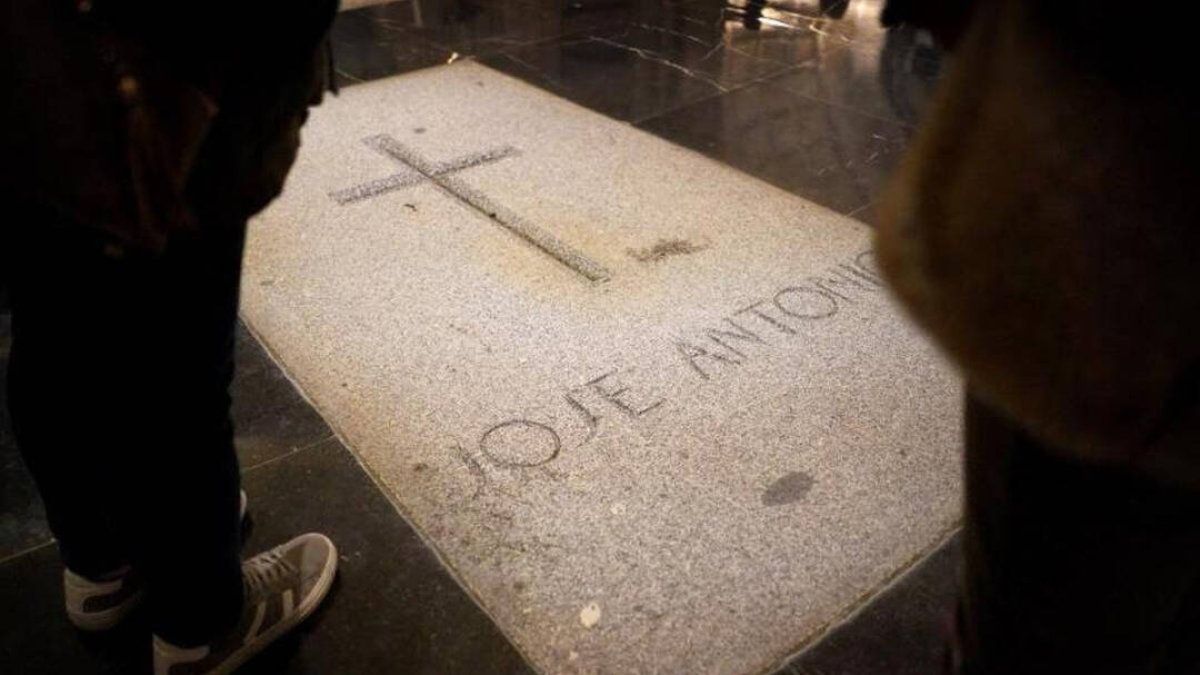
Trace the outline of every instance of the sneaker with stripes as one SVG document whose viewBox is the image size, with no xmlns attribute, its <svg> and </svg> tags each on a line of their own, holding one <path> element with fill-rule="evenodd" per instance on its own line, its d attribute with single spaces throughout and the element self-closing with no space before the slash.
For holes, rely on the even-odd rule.
<svg viewBox="0 0 1200 675">
<path fill-rule="evenodd" d="M 153 640 L 154 675 L 227 675 L 312 614 L 329 592 L 336 573 L 338 557 L 334 543 L 322 534 L 309 533 L 248 560 L 243 565 L 245 601 L 241 618 L 233 631 L 210 644 L 192 648 L 175 646 L 156 636 Z"/>
</svg>

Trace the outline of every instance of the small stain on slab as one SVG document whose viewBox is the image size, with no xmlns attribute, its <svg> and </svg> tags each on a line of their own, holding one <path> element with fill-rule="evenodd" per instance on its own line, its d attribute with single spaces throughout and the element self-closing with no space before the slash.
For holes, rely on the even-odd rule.
<svg viewBox="0 0 1200 675">
<path fill-rule="evenodd" d="M 683 239 L 661 239 L 652 246 L 640 249 L 627 249 L 627 254 L 642 263 L 657 262 L 670 257 L 692 254 L 707 249 L 707 244 L 699 244 Z"/>
<path fill-rule="evenodd" d="M 795 503 L 803 499 L 815 484 L 815 480 L 805 472 L 789 472 L 772 483 L 762 495 L 762 502 L 764 506 L 773 507 Z"/>
</svg>

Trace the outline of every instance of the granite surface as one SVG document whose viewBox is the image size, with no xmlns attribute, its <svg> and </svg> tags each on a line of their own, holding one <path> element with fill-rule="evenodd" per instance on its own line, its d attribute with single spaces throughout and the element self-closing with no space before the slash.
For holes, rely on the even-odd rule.
<svg viewBox="0 0 1200 675">
<path fill-rule="evenodd" d="M 242 315 L 410 520 L 534 665 L 546 673 L 752 673 L 778 665 L 940 540 L 959 518 L 959 382 L 894 308 L 878 279 L 865 226 L 743 174 L 469 61 L 357 86 L 315 111 L 286 193 L 251 228 Z M 395 186 L 352 201 L 337 198 L 394 176 Z M 521 233 L 528 224 L 553 248 Z"/>
</svg>

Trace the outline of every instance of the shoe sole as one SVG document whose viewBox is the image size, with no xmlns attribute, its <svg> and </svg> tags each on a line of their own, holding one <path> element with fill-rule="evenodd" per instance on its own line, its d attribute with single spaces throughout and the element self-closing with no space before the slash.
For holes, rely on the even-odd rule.
<svg viewBox="0 0 1200 675">
<path fill-rule="evenodd" d="M 323 602 L 332 586 L 338 567 L 338 552 L 335 545 L 327 536 L 317 534 L 330 547 L 331 553 L 328 563 L 319 576 L 312 592 L 305 599 L 290 618 L 279 623 L 261 634 L 253 641 L 232 654 L 228 660 L 205 675 L 229 675 L 247 661 L 263 651 L 281 637 L 304 622 Z"/>
</svg>

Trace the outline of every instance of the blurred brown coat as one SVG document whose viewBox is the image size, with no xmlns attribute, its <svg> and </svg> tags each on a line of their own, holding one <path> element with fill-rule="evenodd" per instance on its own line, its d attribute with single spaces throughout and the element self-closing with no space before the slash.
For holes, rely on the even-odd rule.
<svg viewBox="0 0 1200 675">
<path fill-rule="evenodd" d="M 1195 113 L 1187 102 L 1196 76 L 1182 72 L 1189 49 L 1183 33 L 1160 16 L 1146 34 L 1139 31 L 1128 12 L 1107 12 L 1114 3 L 978 0 L 963 26 L 956 53 L 922 131 L 880 205 L 877 244 L 881 265 L 901 300 L 961 368 L 974 391 L 1049 444 L 1075 456 L 1128 467 L 1200 487 L 1200 206 Z"/>
</svg>

